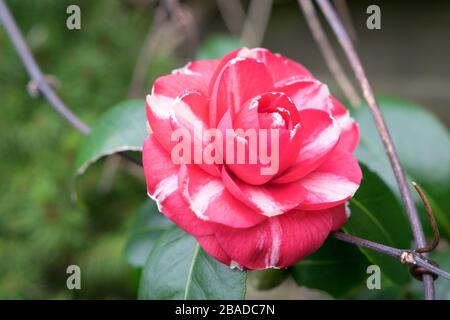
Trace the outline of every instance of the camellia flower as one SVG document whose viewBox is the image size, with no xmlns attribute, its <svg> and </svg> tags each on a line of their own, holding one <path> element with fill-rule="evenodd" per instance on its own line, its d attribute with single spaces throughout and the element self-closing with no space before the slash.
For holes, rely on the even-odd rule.
<svg viewBox="0 0 450 320">
<path fill-rule="evenodd" d="M 352 197 L 359 186 L 362 176 L 360 168 L 352 153 L 360 140 L 358 127 L 342 104 L 331 95 L 326 85 L 320 82 L 302 65 L 265 49 L 251 49 L 243 48 L 230 53 L 220 60 L 204 60 L 191 63 L 155 81 L 151 95 L 147 96 L 146 111 L 152 133 L 146 140 L 143 147 L 143 161 L 149 196 L 157 202 L 161 211 L 178 226 L 195 237 L 206 252 L 223 263 L 245 269 L 259 269 L 290 266 L 319 248 L 332 230 L 340 228 L 347 220 L 345 201 Z"/>
</svg>

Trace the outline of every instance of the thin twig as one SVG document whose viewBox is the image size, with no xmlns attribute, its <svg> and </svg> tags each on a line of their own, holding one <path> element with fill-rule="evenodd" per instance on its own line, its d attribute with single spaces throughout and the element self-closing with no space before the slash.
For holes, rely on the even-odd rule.
<svg viewBox="0 0 450 320">
<path fill-rule="evenodd" d="M 336 56 L 332 47 L 321 25 L 311 0 L 297 0 L 302 9 L 306 18 L 306 20 L 317 43 L 325 60 L 327 65 L 350 104 L 354 107 L 358 107 L 361 103 L 361 99 L 350 81 L 346 75 Z"/>
<path fill-rule="evenodd" d="M 167 17 L 167 13 L 165 9 L 161 5 L 155 11 L 152 24 L 151 24 L 146 37 L 142 46 L 133 71 L 132 79 L 129 86 L 128 93 L 128 98 L 134 98 L 141 95 L 144 85 L 147 73 L 148 67 L 156 49 L 162 34 L 162 29 L 157 27 L 163 24 L 164 21 Z"/>
<path fill-rule="evenodd" d="M 266 29 L 269 21 L 272 5 L 273 0 L 252 0 L 250 3 L 247 16 L 244 25 L 241 38 L 241 42 L 245 45 L 251 47 L 256 47 L 260 46 L 263 40 Z"/>
<path fill-rule="evenodd" d="M 429 271 L 438 275 L 445 279 L 450 280 L 450 273 L 447 272 L 431 264 L 427 261 L 418 255 L 415 258 L 415 260 L 416 264 L 422 267 L 423 267 Z"/>
<path fill-rule="evenodd" d="M 161 1 L 161 3 L 155 11 L 152 24 L 150 26 L 136 62 L 128 91 L 128 98 L 137 98 L 142 96 L 147 78 L 149 65 L 157 50 L 165 49 L 164 51 L 169 52 L 178 45 L 187 33 L 178 31 L 179 24 L 183 23 L 183 18 L 180 18 L 183 13 L 177 1 L 169 1 Z"/>
<path fill-rule="evenodd" d="M 389 133 L 370 84 L 367 78 L 363 67 L 350 38 L 341 23 L 333 8 L 327 0 L 316 0 L 338 39 L 360 84 L 364 97 L 368 104 L 375 122 L 377 128 L 386 150 L 388 156 L 400 191 L 401 197 L 406 209 L 417 247 L 424 247 L 426 243 L 420 220 L 402 167 L 399 160 Z M 431 276 L 423 274 L 423 282 L 425 289 L 425 299 L 435 299 L 433 280 Z"/>
<path fill-rule="evenodd" d="M 331 233 L 331 236 L 342 241 L 350 243 L 364 247 L 381 253 L 386 254 L 398 259 L 401 257 L 403 250 L 391 247 L 381 244 L 368 240 L 364 239 L 338 231 L 336 231 Z"/>
<path fill-rule="evenodd" d="M 67 107 L 49 85 L 45 79 L 45 77 L 30 51 L 7 6 L 3 0 L 0 0 L 0 20 L 4 26 L 17 52 L 30 76 L 53 108 L 70 124 L 76 129 L 85 135 L 89 134 L 90 128 Z M 119 154 L 123 157 L 138 165 L 142 165 L 141 161 L 135 158 L 126 152 L 120 152 Z"/>
<path fill-rule="evenodd" d="M 62 101 L 49 85 L 31 53 L 30 53 L 24 39 L 15 22 L 8 8 L 3 0 L 0 0 L 0 18 L 13 44 L 29 74 L 39 89 L 51 104 L 54 109 L 59 113 L 75 128 L 84 134 L 88 134 L 90 130 L 89 127 L 74 114 L 70 110 Z"/>
<path fill-rule="evenodd" d="M 412 183 L 418 193 L 424 204 L 427 212 L 428 217 L 430 221 L 434 236 L 433 242 L 429 245 L 422 248 L 419 248 L 415 250 L 416 252 L 420 253 L 424 253 L 433 251 L 438 245 L 440 240 L 439 231 L 436 220 L 434 216 L 432 208 L 424 192 L 417 182 L 413 181 Z"/>
<path fill-rule="evenodd" d="M 349 35 L 353 42 L 354 43 L 356 43 L 357 38 L 356 33 L 351 16 L 349 8 L 347 4 L 347 0 L 333 0 L 333 3 L 340 18 Z"/>
<path fill-rule="evenodd" d="M 244 10 L 241 4 L 240 0 L 217 0 L 217 6 L 225 24 L 229 30 L 233 35 L 237 36 L 241 34 L 246 15 Z"/>
<path fill-rule="evenodd" d="M 450 281 L 450 274 L 447 272 L 429 263 L 426 259 L 422 258 L 421 254 L 416 251 L 413 251 L 404 249 L 400 249 L 388 246 L 347 234 L 339 231 L 335 231 L 330 234 L 330 236 L 342 241 L 352 244 L 364 247 L 374 251 L 388 255 L 395 258 L 401 262 L 406 263 L 410 265 L 414 265 L 416 264 L 435 274 L 440 276 Z"/>
</svg>

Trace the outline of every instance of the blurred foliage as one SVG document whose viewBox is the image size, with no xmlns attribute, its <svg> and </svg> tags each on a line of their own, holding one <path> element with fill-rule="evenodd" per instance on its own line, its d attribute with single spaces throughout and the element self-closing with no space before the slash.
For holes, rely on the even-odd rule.
<svg viewBox="0 0 450 320">
<path fill-rule="evenodd" d="M 42 97 L 32 99 L 25 90 L 29 79 L 5 31 L 0 27 L 0 97 L 2 113 L 0 119 L 0 226 L 0 298 L 29 298 L 52 299 L 91 298 L 136 298 L 138 273 L 127 264 L 123 253 L 128 232 L 138 207 L 146 197 L 144 180 L 130 174 L 125 166 L 120 165 L 109 188 L 102 187 L 107 170 L 104 162 L 94 165 L 80 181 L 82 192 L 76 204 L 70 198 L 75 151 L 81 144 L 82 136 L 59 117 Z M 117 102 L 125 98 L 136 58 L 151 21 L 148 10 L 138 10 L 119 1 L 76 1 L 82 11 L 82 30 L 73 32 L 66 28 L 66 9 L 73 1 L 34 0 L 6 1 L 43 71 L 55 76 L 61 85 L 56 89 L 65 102 L 89 125 L 104 111 Z M 148 88 L 155 77 L 170 70 L 178 64 L 175 57 L 168 55 L 154 57 L 149 70 Z M 66 267 L 71 264 L 78 264 L 82 271 L 82 291 L 66 289 Z"/>
<path fill-rule="evenodd" d="M 196 56 L 197 59 L 220 59 L 226 54 L 238 48 L 243 47 L 239 39 L 228 35 L 218 34 L 214 34 L 207 38 L 199 49 Z"/>
</svg>

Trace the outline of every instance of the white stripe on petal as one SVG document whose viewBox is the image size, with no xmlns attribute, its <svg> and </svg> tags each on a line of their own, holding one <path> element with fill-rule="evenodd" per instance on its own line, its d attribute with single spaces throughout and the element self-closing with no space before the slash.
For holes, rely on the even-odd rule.
<svg viewBox="0 0 450 320">
<path fill-rule="evenodd" d="M 269 217 L 275 216 L 283 213 L 284 212 L 282 206 L 276 202 L 273 198 L 269 196 L 269 194 L 260 190 L 256 189 L 251 189 L 250 191 L 251 201 L 260 209 L 262 214 Z"/>
<path fill-rule="evenodd" d="M 312 173 L 305 178 L 301 180 L 301 185 L 313 194 L 310 195 L 310 199 L 319 199 L 325 201 L 338 201 L 353 195 L 356 191 L 358 189 L 359 185 L 341 176 L 330 173 Z"/>
<path fill-rule="evenodd" d="M 159 211 L 162 212 L 162 208 L 161 203 L 170 195 L 177 190 L 178 186 L 178 174 L 174 174 L 160 181 L 155 188 L 154 192 L 152 194 L 148 193 L 149 197 L 156 202 Z"/>
<path fill-rule="evenodd" d="M 278 218 L 274 218 L 270 223 L 272 242 L 271 241 L 272 244 L 270 254 L 269 265 L 266 267 L 272 267 L 276 266 L 279 260 L 281 243 L 282 235 L 282 229 L 279 222 Z"/>
<path fill-rule="evenodd" d="M 178 174 L 174 174 L 160 181 L 155 188 L 155 190 L 152 195 L 154 198 L 161 202 L 165 200 L 168 196 L 177 190 L 178 186 Z"/>
<path fill-rule="evenodd" d="M 161 119 L 165 120 L 170 118 L 174 116 L 173 108 L 172 107 L 173 99 L 162 95 L 157 95 L 153 93 L 151 95 L 147 95 L 146 99 L 149 106 L 155 116 Z"/>
<path fill-rule="evenodd" d="M 347 219 L 350 218 L 351 214 L 351 211 L 349 202 L 347 201 L 345 204 L 345 214 Z"/>
<path fill-rule="evenodd" d="M 236 268 L 242 271 L 243 269 L 238 262 L 237 262 L 233 260 L 232 260 L 230 264 L 230 268 L 232 269 L 236 269 Z"/>
<path fill-rule="evenodd" d="M 204 214 L 208 207 L 210 203 L 223 193 L 224 189 L 224 186 L 222 182 L 217 180 L 212 180 L 200 188 L 195 195 L 191 198 L 191 202 L 190 206 L 191 210 L 195 213 L 197 217 L 203 220 L 207 220 L 210 219 L 206 216 Z"/>
<path fill-rule="evenodd" d="M 192 94 L 190 91 L 186 94 L 176 98 L 173 102 L 171 107 L 174 111 L 176 115 L 176 121 L 183 122 L 183 125 L 190 128 L 195 136 L 192 138 L 202 141 L 203 137 L 203 133 L 207 128 L 201 119 L 194 113 L 189 105 L 183 101 L 183 97 L 184 99 L 187 94 Z"/>
<path fill-rule="evenodd" d="M 335 118 L 338 125 L 341 129 L 343 131 L 345 131 L 350 130 L 354 122 L 350 115 L 348 110 L 346 113 Z"/>
<path fill-rule="evenodd" d="M 202 75 L 201 73 L 197 72 L 196 72 L 191 69 L 190 68 L 192 64 L 193 63 L 189 62 L 183 67 L 176 69 L 175 68 L 172 72 L 172 74 L 182 74 L 186 75 L 197 76 L 201 77 Z"/>
<path fill-rule="evenodd" d="M 321 131 L 318 136 L 315 136 L 313 140 L 301 149 L 301 159 L 307 159 L 312 158 L 317 156 L 317 154 L 321 154 L 325 151 L 329 149 L 330 142 L 334 144 L 336 142 L 336 138 L 339 134 L 340 130 L 334 118 L 330 116 L 333 121 L 332 125 L 328 126 L 326 129 Z"/>
</svg>

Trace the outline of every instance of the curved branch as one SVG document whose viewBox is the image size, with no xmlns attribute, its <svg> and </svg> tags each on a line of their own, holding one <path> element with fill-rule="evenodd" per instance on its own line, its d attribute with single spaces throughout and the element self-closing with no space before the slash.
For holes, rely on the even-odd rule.
<svg viewBox="0 0 450 320">
<path fill-rule="evenodd" d="M 357 107 L 361 104 L 361 99 L 350 81 L 346 75 L 336 56 L 330 43 L 321 25 L 311 0 L 298 0 L 298 2 L 301 7 L 313 36 L 317 43 L 328 67 L 345 96 L 353 107 Z"/>
<path fill-rule="evenodd" d="M 342 241 L 367 248 L 390 256 L 395 258 L 401 262 L 406 263 L 410 265 L 414 265 L 416 264 L 424 268 L 433 273 L 442 277 L 447 280 L 450 280 L 450 273 L 447 272 L 433 265 L 426 260 L 422 258 L 419 252 L 404 249 L 400 249 L 388 246 L 354 236 L 352 235 L 337 231 L 330 233 L 330 236 Z M 405 254 L 408 255 L 408 259 L 404 259 Z"/>
<path fill-rule="evenodd" d="M 90 128 L 69 109 L 49 85 L 45 77 L 30 51 L 7 6 L 3 0 L 0 0 L 0 20 L 4 26 L 13 44 L 27 71 L 32 79 L 54 109 L 70 124 L 76 129 L 85 135 L 89 134 Z M 127 152 L 120 152 L 119 155 L 136 164 L 142 166 L 141 160 L 135 158 Z"/>
<path fill-rule="evenodd" d="M 52 89 L 47 82 L 43 74 L 29 50 L 20 31 L 19 30 L 8 8 L 3 0 L 0 0 L 0 18 L 13 44 L 29 74 L 40 90 L 50 103 L 55 110 L 59 113 L 75 128 L 84 134 L 88 134 L 90 130 L 88 126 L 74 114 L 70 110 L 62 101 L 56 93 Z"/>
<path fill-rule="evenodd" d="M 375 122 L 377 128 L 385 148 L 399 188 L 402 200 L 407 212 L 414 236 L 417 247 L 425 247 L 426 243 L 422 227 L 414 202 L 412 195 L 407 183 L 405 174 L 399 160 L 390 135 L 378 104 L 361 62 L 349 36 L 332 7 L 327 0 L 316 0 L 337 37 L 340 44 L 343 49 L 360 84 L 364 97 L 368 104 Z M 425 295 L 426 299 L 434 299 L 434 288 L 432 276 L 424 274 L 422 278 L 425 289 Z"/>
<path fill-rule="evenodd" d="M 250 3 L 246 19 L 243 28 L 241 38 L 241 43 L 249 47 L 256 47 L 260 46 L 263 40 L 266 31 L 270 16 L 273 4 L 273 0 L 252 0 Z"/>
<path fill-rule="evenodd" d="M 219 11 L 221 15 L 226 26 L 233 35 L 238 36 L 240 35 L 245 19 L 246 14 L 239 0 L 216 0 Z"/>
</svg>

